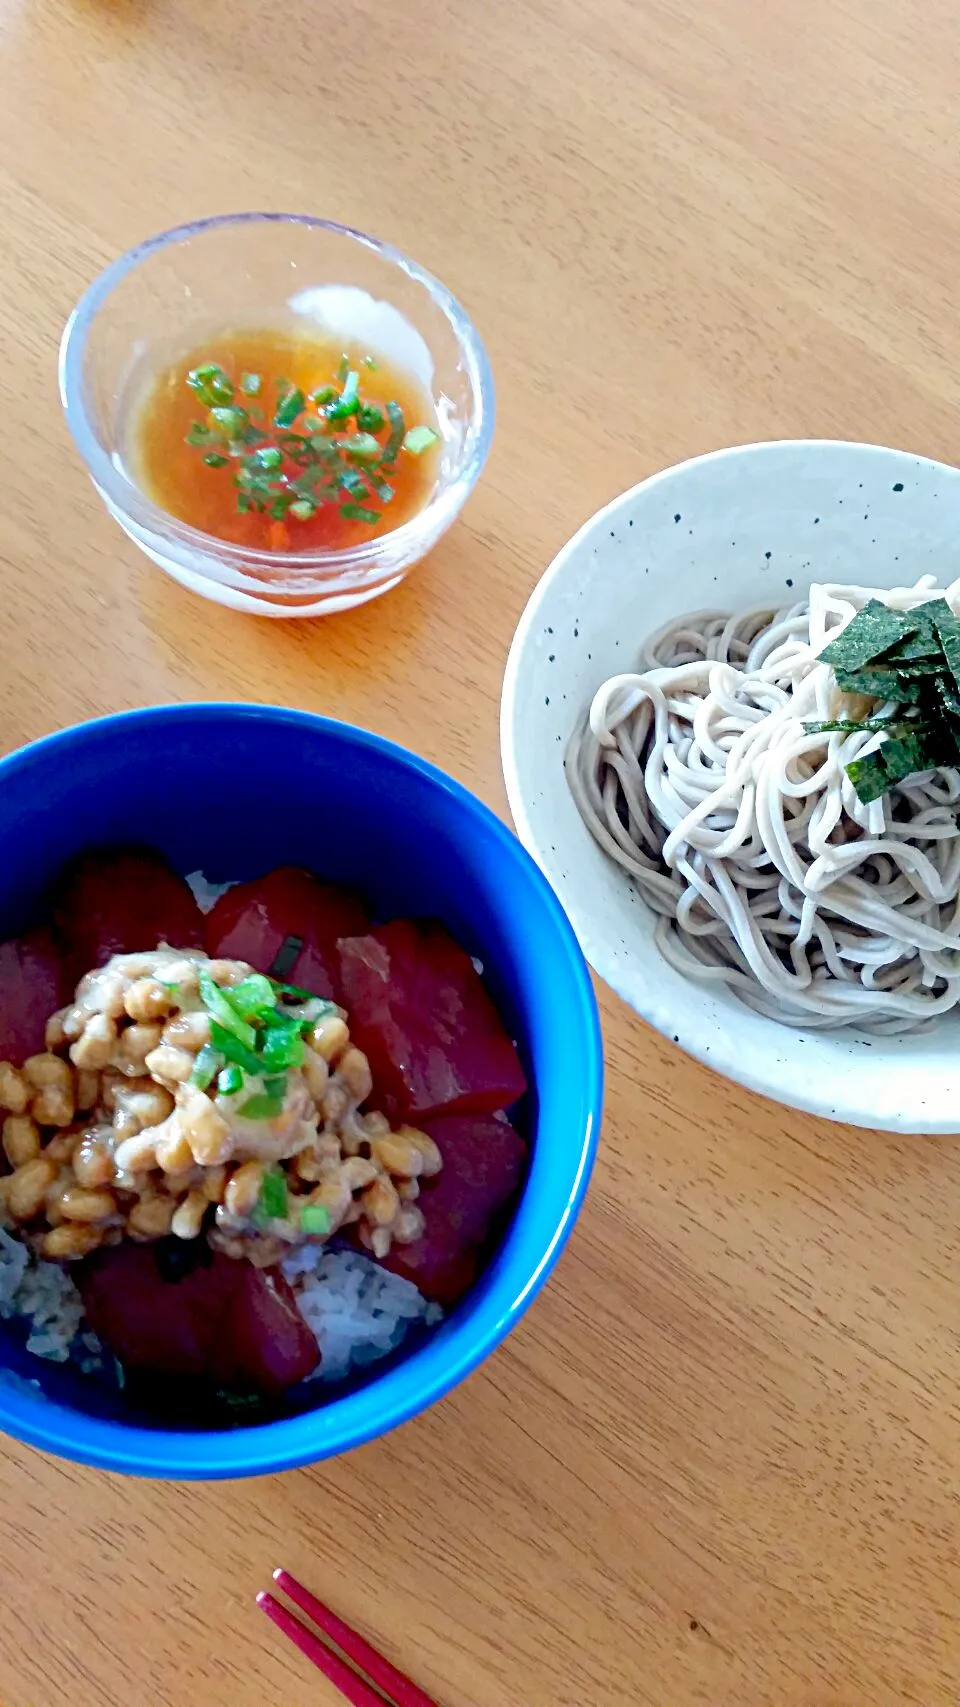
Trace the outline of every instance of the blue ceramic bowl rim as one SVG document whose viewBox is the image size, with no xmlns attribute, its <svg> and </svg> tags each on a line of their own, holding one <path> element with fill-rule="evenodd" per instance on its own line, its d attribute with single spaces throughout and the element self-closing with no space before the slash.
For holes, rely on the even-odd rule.
<svg viewBox="0 0 960 1707">
<path fill-rule="evenodd" d="M 425 289 L 445 315 L 459 343 L 474 391 L 474 416 L 468 437 L 468 450 L 454 480 L 432 497 L 431 502 L 399 527 L 368 541 L 333 551 L 266 554 L 273 566 L 314 567 L 342 570 L 369 565 L 370 558 L 399 550 L 422 535 L 426 518 L 445 527 L 455 518 L 477 483 L 489 453 L 495 425 L 495 390 L 492 369 L 481 335 L 466 309 L 440 279 L 398 248 L 358 229 L 309 214 L 250 210 L 217 215 L 183 223 L 146 238 L 112 261 L 92 280 L 69 315 L 61 337 L 58 366 L 59 393 L 67 424 L 93 481 L 111 505 L 124 514 L 136 511 L 139 521 L 193 548 L 210 550 L 212 537 L 164 512 L 119 469 L 101 447 L 89 420 L 82 366 L 88 336 L 97 315 L 117 285 L 150 255 L 196 236 L 234 225 L 300 226 L 352 240 L 394 266 Z M 216 554 L 238 565 L 259 561 L 264 553 L 216 539 Z"/>
<path fill-rule="evenodd" d="M 497 880 L 526 887 L 547 912 L 546 928 L 562 943 L 570 970 L 571 1001 L 561 1014 L 553 986 L 541 996 L 556 1023 L 581 1041 L 571 1053 L 570 1101 L 577 1100 L 585 1112 L 583 1136 L 565 1209 L 558 1225 L 545 1232 L 534 1268 L 512 1258 L 512 1228 L 498 1255 L 496 1282 L 461 1323 L 450 1320 L 444 1367 L 424 1384 L 416 1377 L 420 1351 L 356 1394 L 289 1419 L 230 1432 L 157 1431 L 68 1411 L 64 1417 L 50 1416 L 48 1402 L 25 1386 L 0 1384 L 0 1429 L 35 1447 L 102 1469 L 173 1480 L 230 1478 L 293 1469 L 350 1450 L 384 1434 L 422 1412 L 461 1382 L 504 1340 L 541 1289 L 560 1257 L 585 1196 L 597 1150 L 603 1094 L 603 1052 L 598 1008 L 588 967 L 572 928 L 549 882 L 513 833 L 481 800 L 437 767 L 383 736 L 316 714 L 279 707 L 227 702 L 197 702 L 111 714 L 57 731 L 0 758 L 0 790 L 11 775 L 42 753 L 55 762 L 68 763 L 72 749 L 108 726 L 122 726 L 135 741 L 139 730 L 226 717 L 269 719 L 364 749 L 414 774 L 448 796 L 458 810 L 495 843 L 502 865 Z M 325 1430 L 323 1424 L 339 1409 L 346 1419 Z"/>
</svg>

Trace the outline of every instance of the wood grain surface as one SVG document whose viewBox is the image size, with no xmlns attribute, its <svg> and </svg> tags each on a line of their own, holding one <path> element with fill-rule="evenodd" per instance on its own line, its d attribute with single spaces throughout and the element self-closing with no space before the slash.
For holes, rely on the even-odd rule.
<svg viewBox="0 0 960 1707">
<path fill-rule="evenodd" d="M 889 442 L 952 461 L 958 451 L 960 208 L 956 177 L 960 15 L 951 0 L 405 0 L 294 0 L 275 8 L 234 0 L 0 0 L 0 387 L 5 425 L 0 514 L 0 740 L 6 748 L 91 714 L 150 702 L 238 696 L 322 710 L 386 731 L 442 764 L 500 809 L 497 692 L 514 623 L 540 570 L 588 512 L 644 474 L 690 453 L 746 439 L 819 434 Z M 959 1146 L 844 1129 L 787 1112 L 718 1080 L 602 994 L 610 1074 L 602 1152 L 588 1204 L 556 1278 L 507 1346 L 433 1413 L 344 1460 L 273 1480 L 207 1487 L 133 1484 L 52 1461 L 9 1442 L 0 1455 L 0 1702 L 7 1707 L 335 1707 L 332 1690 L 254 1611 L 253 1596 L 281 1560 L 450 1707 L 954 1707 L 960 1698 Z M 403 589 L 355 614 L 309 625 L 259 623 L 197 602 L 148 565 L 109 520 L 81 470 L 59 415 L 54 366 L 62 320 L 93 273 L 138 238 L 191 216 L 253 206 L 315 211 L 374 231 L 412 252 L 463 297 L 487 338 L 499 385 L 499 429 L 487 473 L 459 526 Z"/>
</svg>

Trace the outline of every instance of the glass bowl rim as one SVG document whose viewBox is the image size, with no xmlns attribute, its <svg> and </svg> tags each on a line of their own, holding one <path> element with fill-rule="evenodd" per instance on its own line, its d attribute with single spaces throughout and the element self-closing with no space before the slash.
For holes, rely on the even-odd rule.
<svg viewBox="0 0 960 1707">
<path fill-rule="evenodd" d="M 68 317 L 61 338 L 58 367 L 60 398 L 69 429 L 91 477 L 110 508 L 192 552 L 241 567 L 298 570 L 365 570 L 406 555 L 426 533 L 440 535 L 455 517 L 475 485 L 487 459 L 495 423 L 495 394 L 491 365 L 477 327 L 459 301 L 438 278 L 395 246 L 355 228 L 313 215 L 263 211 L 239 211 L 182 223 L 142 240 L 108 264 L 89 284 Z M 117 286 L 150 256 L 199 235 L 225 228 L 258 224 L 301 227 L 352 240 L 400 270 L 424 288 L 449 322 L 467 368 L 474 400 L 467 435 L 468 451 L 454 479 L 407 521 L 381 535 L 338 550 L 275 552 L 229 543 L 179 520 L 153 502 L 138 484 L 120 472 L 100 444 L 87 410 L 83 366 L 89 336 L 97 316 Z"/>
</svg>

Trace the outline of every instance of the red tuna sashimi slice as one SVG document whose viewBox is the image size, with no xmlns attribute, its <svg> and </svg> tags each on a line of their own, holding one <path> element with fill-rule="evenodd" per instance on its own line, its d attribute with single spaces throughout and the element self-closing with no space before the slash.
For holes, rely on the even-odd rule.
<svg viewBox="0 0 960 1707">
<path fill-rule="evenodd" d="M 55 891 L 55 922 L 74 984 L 88 971 L 106 963 L 114 954 L 154 949 L 163 941 L 174 947 L 196 947 L 202 944 L 203 918 L 188 884 L 170 868 L 160 854 L 146 848 L 92 850 L 72 863 L 61 876 Z"/>
<path fill-rule="evenodd" d="M 340 942 L 341 998 L 348 1010 L 352 1038 L 370 1059 L 377 1096 L 389 1113 L 420 1121 L 441 1113 L 491 1113 L 507 1108 L 523 1094 L 527 1086 L 517 1053 L 468 954 L 439 926 L 399 919 L 363 935 Z"/>
<path fill-rule="evenodd" d="M 278 1271 L 263 1271 L 218 1253 L 174 1283 L 161 1277 L 154 1246 L 122 1245 L 94 1257 L 75 1273 L 89 1322 L 120 1362 L 132 1370 L 207 1378 L 215 1385 L 254 1385 L 260 1392 L 277 1394 L 309 1375 L 320 1361 L 317 1343 L 298 1310 L 291 1290 Z"/>
<path fill-rule="evenodd" d="M 349 890 L 321 883 L 311 873 L 294 867 L 280 868 L 255 881 L 235 885 L 221 896 L 206 919 L 205 942 L 210 955 L 247 960 L 259 972 L 268 973 L 274 966 L 281 950 L 289 938 L 299 938 L 303 946 L 282 972 L 285 980 L 323 997 L 338 997 L 339 971 L 336 944 L 339 937 L 365 931 L 370 915 L 360 898 Z"/>
<path fill-rule="evenodd" d="M 418 1202 L 427 1223 L 422 1237 L 410 1246 L 393 1246 L 383 1266 L 413 1281 L 425 1296 L 448 1307 L 457 1301 L 472 1284 L 496 1219 L 517 1193 L 527 1168 L 527 1144 L 503 1117 L 449 1117 L 423 1122 L 423 1127 L 435 1140 L 443 1158 L 443 1169 L 433 1178 L 422 1182 Z"/>
<path fill-rule="evenodd" d="M 413 1283 L 425 1298 L 448 1309 L 454 1306 L 468 1291 L 476 1279 L 480 1261 L 480 1253 L 477 1248 L 460 1240 L 449 1230 L 439 1227 L 431 1232 L 429 1228 L 421 1238 L 411 1245 L 393 1248 L 381 1266 Z"/>
<path fill-rule="evenodd" d="M 70 999 L 72 987 L 63 959 L 50 931 L 43 927 L 0 944 L 0 1058 L 19 1066 L 27 1056 L 44 1050 L 46 1020 Z"/>
<path fill-rule="evenodd" d="M 232 1262 L 241 1272 L 213 1347 L 212 1372 L 217 1385 L 232 1386 L 250 1383 L 260 1392 L 277 1395 L 311 1374 L 321 1361 L 317 1341 L 297 1307 L 294 1293 L 279 1269 L 261 1270 L 244 1261 Z"/>
</svg>

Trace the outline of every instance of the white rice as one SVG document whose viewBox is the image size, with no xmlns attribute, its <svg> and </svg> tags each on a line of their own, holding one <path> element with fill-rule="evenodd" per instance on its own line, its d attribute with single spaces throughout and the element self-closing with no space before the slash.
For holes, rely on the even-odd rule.
<svg viewBox="0 0 960 1707">
<path fill-rule="evenodd" d="M 99 1340 L 85 1325 L 82 1299 L 68 1271 L 56 1263 L 41 1261 L 21 1242 L 0 1229 L 0 1319 L 26 1319 L 30 1328 L 25 1349 L 44 1359 L 62 1363 L 72 1360 L 86 1373 L 98 1372 L 113 1365 Z"/>
<path fill-rule="evenodd" d="M 419 1325 L 430 1327 L 443 1318 L 439 1305 L 428 1303 L 410 1281 L 390 1273 L 373 1260 L 357 1252 L 304 1245 L 283 1261 L 283 1271 L 294 1290 L 300 1310 L 316 1338 L 321 1352 L 321 1363 L 313 1378 L 330 1384 L 343 1380 L 352 1369 L 366 1367 L 400 1346 L 411 1329 Z"/>
<path fill-rule="evenodd" d="M 187 875 L 185 880 L 192 892 L 201 912 L 205 914 L 211 911 L 216 902 L 226 891 L 235 885 L 231 882 L 215 884 L 208 881 L 202 871 L 196 871 Z"/>
<path fill-rule="evenodd" d="M 293 1252 L 283 1263 L 283 1272 L 293 1288 L 300 1311 L 317 1340 L 322 1360 L 313 1378 L 332 1385 L 344 1379 L 353 1369 L 368 1366 L 399 1347 L 414 1326 L 432 1327 L 443 1317 L 442 1309 L 426 1301 L 410 1281 L 391 1274 L 361 1253 L 306 1245 Z M 115 1370 L 114 1360 L 85 1324 L 81 1297 L 67 1269 L 57 1264 L 38 1260 L 26 1246 L 0 1228 L 0 1318 L 25 1320 L 30 1326 L 25 1348 L 43 1359 L 61 1363 L 72 1361 L 86 1374 Z"/>
</svg>

